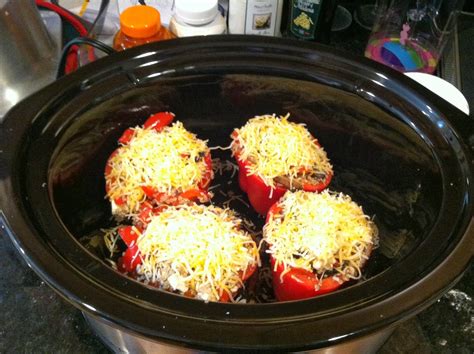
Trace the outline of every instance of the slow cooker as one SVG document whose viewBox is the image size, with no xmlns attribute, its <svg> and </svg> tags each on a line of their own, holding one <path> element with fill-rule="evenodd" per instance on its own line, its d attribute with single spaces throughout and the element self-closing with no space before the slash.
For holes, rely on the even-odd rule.
<svg viewBox="0 0 474 354">
<path fill-rule="evenodd" d="M 26 99 L 9 111 L 2 123 L 0 149 L 1 232 L 11 240 L 18 253 L 43 280 L 85 314 L 90 324 L 109 346 L 116 351 L 151 352 L 159 349 L 181 351 L 195 350 L 214 351 L 252 350 L 271 351 L 372 352 L 379 347 L 399 322 L 413 316 L 434 302 L 459 280 L 471 259 L 474 236 L 472 222 L 474 125 L 465 114 L 408 78 L 382 65 L 323 46 L 274 38 L 223 36 L 172 40 L 135 48 L 103 58 L 59 80 Z M 254 303 L 209 303 L 183 297 L 142 284 L 114 270 L 100 254 L 84 245 L 83 238 L 112 223 L 110 206 L 105 198 L 104 168 L 107 157 L 115 149 L 117 139 L 127 127 L 140 125 L 151 113 L 171 110 L 185 126 L 213 146 L 229 146 L 231 131 L 258 114 L 289 114 L 292 120 L 305 124 L 324 147 L 334 166 L 335 174 L 330 189 L 350 194 L 374 220 L 380 231 L 379 245 L 364 270 L 362 279 L 332 293 L 303 301 Z M 242 203 L 234 208 L 260 226 L 263 221 Z M 231 159 L 229 151 L 219 150 L 216 154 L 223 159 Z M 238 185 L 228 180 L 234 192 L 239 194 Z"/>
</svg>

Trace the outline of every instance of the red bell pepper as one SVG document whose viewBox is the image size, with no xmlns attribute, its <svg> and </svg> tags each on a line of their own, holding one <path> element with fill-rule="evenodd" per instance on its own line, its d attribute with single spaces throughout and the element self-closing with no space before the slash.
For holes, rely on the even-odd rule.
<svg viewBox="0 0 474 354">
<path fill-rule="evenodd" d="M 300 300 L 320 295 L 334 291 L 340 287 L 344 281 L 339 276 L 332 276 L 320 279 L 313 272 L 300 268 L 291 268 L 285 271 L 285 267 L 281 263 L 275 268 L 276 261 L 271 256 L 272 274 L 273 277 L 272 282 L 275 295 L 278 301 L 283 301 Z"/>
<path fill-rule="evenodd" d="M 134 272 L 137 266 L 142 263 L 142 261 L 138 247 L 136 243 L 139 235 L 140 230 L 135 227 L 131 226 L 125 226 L 118 229 L 118 232 L 121 238 L 128 247 L 124 254 L 119 258 L 118 262 L 118 266 L 119 270 L 123 272 L 130 273 Z"/>
<path fill-rule="evenodd" d="M 118 260 L 118 270 L 124 273 L 135 273 L 136 267 L 142 263 L 142 259 L 137 244 L 137 240 L 142 231 L 141 228 L 134 226 L 123 226 L 118 229 L 118 233 L 128 248 Z M 147 202 L 142 204 L 142 211 L 140 214 L 139 218 L 144 230 L 149 223 L 152 216 L 157 214 L 166 207 L 153 208 L 151 204 Z M 245 272 L 240 271 L 239 275 L 243 283 L 254 274 L 257 269 L 257 265 L 255 264 L 248 267 Z M 231 300 L 231 296 L 227 291 L 223 291 L 219 299 L 219 302 L 228 302 Z"/>
<path fill-rule="evenodd" d="M 155 129 L 156 131 L 160 131 L 166 126 L 170 124 L 173 120 L 175 116 L 173 113 L 169 112 L 159 112 L 149 117 L 145 122 L 143 126 L 146 129 Z"/>
<path fill-rule="evenodd" d="M 288 189 L 281 185 L 275 185 L 275 187 L 268 186 L 260 176 L 254 174 L 250 174 L 248 168 L 249 162 L 240 159 L 239 155 L 236 155 L 237 162 L 239 167 L 238 179 L 240 188 L 246 193 L 247 193 L 250 203 L 256 212 L 262 215 L 265 215 L 273 204 L 277 202 L 286 192 Z M 303 184 L 303 190 L 307 191 L 316 192 L 323 190 L 328 186 L 332 178 L 332 174 L 328 174 L 323 182 L 316 184 Z"/>
<path fill-rule="evenodd" d="M 239 168 L 238 178 L 240 187 L 248 196 L 250 203 L 256 212 L 262 215 L 265 215 L 270 207 L 276 202 L 286 193 L 287 189 L 281 186 L 277 186 L 273 187 L 266 185 L 262 178 L 254 174 L 249 174 L 248 167 L 249 163 L 240 159 L 237 155 L 236 157 Z"/>
<path fill-rule="evenodd" d="M 134 129 L 130 128 L 128 128 L 122 135 L 119 139 L 118 142 L 123 145 L 127 145 L 131 140 L 133 137 L 134 133 Z"/>
<path fill-rule="evenodd" d="M 161 207 L 153 208 L 152 204 L 146 201 L 140 205 L 141 211 L 137 220 L 139 225 L 131 226 L 123 226 L 119 228 L 117 232 L 127 247 L 126 251 L 123 254 L 118 260 L 118 269 L 123 272 L 128 273 L 133 273 L 138 265 L 142 263 L 140 252 L 137 245 L 137 239 L 150 221 L 152 216 L 162 211 L 165 207 Z"/>
<path fill-rule="evenodd" d="M 173 120 L 175 116 L 172 112 L 160 112 L 150 116 L 143 125 L 143 129 L 153 129 L 159 132 L 166 126 L 170 124 Z M 122 135 L 118 140 L 122 145 L 126 145 L 132 140 L 134 133 L 134 128 L 128 128 Z"/>
<path fill-rule="evenodd" d="M 282 263 L 277 263 L 275 259 L 271 256 L 270 258 L 272 270 L 272 282 L 275 295 L 278 301 L 285 301 L 300 300 L 313 297 L 334 291 L 340 287 L 345 281 L 340 275 L 329 276 L 321 279 L 314 273 L 305 269 L 288 266 L 287 267 Z M 270 221 L 271 216 L 281 212 L 281 208 L 276 202 L 270 209 L 266 218 L 266 222 Z"/>
<path fill-rule="evenodd" d="M 169 201 L 169 204 L 175 205 L 179 204 L 179 199 L 186 199 L 190 201 L 197 201 L 199 200 L 206 201 L 210 199 L 208 192 L 208 188 L 211 182 L 213 175 L 211 155 L 209 153 L 204 156 L 204 160 L 206 165 L 206 170 L 202 179 L 198 184 L 198 188 L 187 190 L 175 196 L 171 196 L 175 202 Z M 159 132 L 173 121 L 175 115 L 170 112 L 160 112 L 150 116 L 143 125 L 143 128 L 148 129 L 153 129 Z M 143 186 L 141 187 L 148 199 L 162 202 L 166 202 L 171 197 L 163 193 L 159 192 L 151 186 Z M 129 144 L 134 135 L 134 128 L 128 128 L 118 140 L 120 144 L 125 145 Z M 106 165 L 105 172 L 106 179 L 111 170 L 110 162 L 113 156 L 117 154 L 118 148 L 110 155 Z M 122 196 L 114 199 L 115 204 L 119 206 L 126 204 L 126 196 Z M 106 192 L 108 193 L 111 184 L 114 181 L 108 180 L 106 184 Z"/>
<path fill-rule="evenodd" d="M 270 207 L 280 199 L 285 194 L 288 189 L 282 185 L 277 184 L 273 187 L 267 185 L 263 179 L 257 175 L 253 174 L 250 174 L 248 167 L 251 162 L 241 159 L 238 153 L 233 153 L 236 159 L 239 167 L 238 179 L 240 188 L 246 193 L 252 206 L 256 212 L 262 215 L 266 215 Z M 316 184 L 311 184 L 307 183 L 303 184 L 303 190 L 307 191 L 316 192 L 322 191 L 324 189 L 328 186 L 332 178 L 332 173 L 328 173 L 324 181 Z M 234 140 L 238 139 L 238 135 L 235 130 L 231 135 Z"/>
</svg>

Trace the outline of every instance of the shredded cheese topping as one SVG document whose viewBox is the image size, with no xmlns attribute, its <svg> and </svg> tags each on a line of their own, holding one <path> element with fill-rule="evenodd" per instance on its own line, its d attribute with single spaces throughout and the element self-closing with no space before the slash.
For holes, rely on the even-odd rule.
<svg viewBox="0 0 474 354">
<path fill-rule="evenodd" d="M 306 128 L 304 124 L 300 124 L 288 121 L 289 113 L 285 116 L 265 115 L 253 117 L 242 128 L 234 130 L 237 134 L 231 145 L 232 150 L 234 155 L 238 155 L 240 159 L 249 162 L 248 170 L 249 174 L 255 174 L 262 178 L 266 185 L 275 187 L 274 177 L 287 176 L 291 181 L 304 171 L 315 171 L 326 175 L 332 172 L 332 167 L 324 150 Z"/>
<path fill-rule="evenodd" d="M 146 197 L 141 187 L 146 186 L 154 188 L 157 192 L 171 194 L 197 188 L 205 173 L 207 167 L 203 157 L 209 150 L 205 141 L 201 140 L 185 129 L 182 123 L 178 121 L 171 126 L 164 127 L 159 133 L 153 129 L 145 129 L 138 127 L 133 128 L 133 137 L 128 144 L 120 146 L 109 160 L 110 173 L 106 174 L 106 179 L 109 187 L 107 194 L 112 202 L 116 198 L 125 197 L 126 205 L 118 207 L 114 202 L 115 209 L 126 209 L 116 211 L 120 213 L 131 214 L 137 213 L 140 205 Z"/>
<path fill-rule="evenodd" d="M 225 291 L 232 299 L 235 292 L 243 286 L 242 278 L 249 269 L 259 264 L 258 248 L 251 236 L 240 228 L 241 220 L 237 218 L 231 210 L 212 206 L 194 205 L 184 205 L 176 207 L 169 207 L 152 218 L 143 234 L 139 236 L 137 243 L 142 259 L 142 264 L 137 267 L 137 273 L 142 276 L 144 281 L 153 284 L 158 284 L 161 288 L 208 301 L 218 301 Z"/>
<path fill-rule="evenodd" d="M 304 192 L 306 191 L 287 192 L 277 204 L 282 210 L 271 216 L 263 231 L 263 236 L 269 247 L 267 252 L 271 254 L 278 264 L 282 263 L 286 267 L 302 268 L 322 275 L 326 272 L 341 274 L 342 279 L 358 278 L 362 275 L 360 269 L 367 259 L 377 239 L 378 232 L 376 226 L 357 204 L 348 196 L 341 193 L 337 194 L 326 190 L 320 193 Z"/>
</svg>

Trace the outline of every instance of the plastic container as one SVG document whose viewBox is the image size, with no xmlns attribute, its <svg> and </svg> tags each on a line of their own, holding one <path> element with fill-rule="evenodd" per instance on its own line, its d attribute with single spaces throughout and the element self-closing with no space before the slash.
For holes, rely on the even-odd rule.
<svg viewBox="0 0 474 354">
<path fill-rule="evenodd" d="M 160 12 L 151 6 L 137 5 L 128 8 L 120 14 L 120 29 L 114 37 L 113 46 L 116 50 L 123 50 L 137 46 L 153 42 L 175 38 L 175 36 L 167 29 L 161 25 Z"/>
<path fill-rule="evenodd" d="M 434 73 L 446 43 L 454 39 L 457 17 L 463 5 L 464 0 L 427 0 L 423 1 L 407 0 L 401 0 L 393 2 L 383 1 L 384 6 L 377 17 L 365 51 L 365 56 L 371 59 L 386 65 L 401 72 L 420 72 L 430 74 Z"/>
<path fill-rule="evenodd" d="M 224 34 L 226 31 L 226 23 L 224 18 L 218 10 L 218 0 L 202 0 L 198 1 L 194 0 L 176 0 L 175 5 L 175 13 L 171 19 L 169 28 L 172 33 L 179 37 L 214 35 Z"/>
</svg>

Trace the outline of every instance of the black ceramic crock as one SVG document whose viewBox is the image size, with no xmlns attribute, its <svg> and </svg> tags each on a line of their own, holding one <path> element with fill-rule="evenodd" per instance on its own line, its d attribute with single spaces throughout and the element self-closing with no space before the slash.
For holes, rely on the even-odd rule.
<svg viewBox="0 0 474 354">
<path fill-rule="evenodd" d="M 293 351 L 332 347 L 387 331 L 401 321 L 414 315 L 435 301 L 459 279 L 472 257 L 473 233 L 471 225 L 473 207 L 472 162 L 474 124 L 460 111 L 403 75 L 368 60 L 313 44 L 269 38 L 224 36 L 211 38 L 179 39 L 136 48 L 99 60 L 56 82 L 18 104 L 6 116 L 2 124 L 0 144 L 1 232 L 10 238 L 19 253 L 41 278 L 94 321 L 107 324 L 133 336 L 151 341 L 207 350 L 248 349 Z M 106 159 L 116 146 L 116 140 L 127 127 L 141 124 L 150 114 L 162 110 L 172 111 L 185 126 L 213 146 L 228 146 L 232 129 L 243 125 L 248 118 L 264 113 L 291 114 L 291 120 L 305 123 L 325 148 L 334 166 L 335 176 L 330 188 L 350 194 L 374 219 L 380 230 L 380 243 L 364 271 L 363 279 L 333 293 L 304 301 L 257 304 L 233 304 L 207 303 L 147 287 L 112 270 L 102 258 L 85 248 L 79 241 L 82 237 L 110 224 L 110 208 L 105 198 L 103 171 Z M 248 208 L 236 206 L 239 212 L 260 222 Z M 230 158 L 227 151 L 215 151 L 223 158 Z"/>
</svg>

